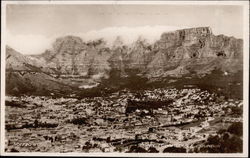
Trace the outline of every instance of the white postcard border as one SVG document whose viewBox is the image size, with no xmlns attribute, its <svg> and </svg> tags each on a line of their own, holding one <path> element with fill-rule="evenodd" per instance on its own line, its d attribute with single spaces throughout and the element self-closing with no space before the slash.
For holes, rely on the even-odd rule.
<svg viewBox="0 0 250 158">
<path fill-rule="evenodd" d="M 248 157 L 248 136 L 248 124 L 249 114 L 248 116 L 249 109 L 248 105 L 249 85 L 249 1 L 3 1 L 1 6 L 1 10 L 2 14 L 1 17 L 2 21 L 1 38 L 1 141 L 0 148 L 1 146 L 0 154 L 7 156 L 94 156 L 115 157 L 119 156 L 120 157 L 165 157 L 169 156 L 174 157 Z M 243 153 L 226 154 L 222 153 L 218 153 L 214 154 L 210 153 L 158 153 L 155 154 L 151 153 L 140 154 L 142 153 L 51 153 L 33 152 L 29 153 L 25 152 L 13 153 L 6 153 L 4 150 L 5 142 L 4 137 L 5 139 L 5 121 L 4 123 L 5 117 L 5 61 L 6 31 L 6 4 L 27 4 L 25 5 L 34 4 L 52 4 L 56 5 L 63 4 L 67 5 L 68 4 L 100 4 L 104 5 L 108 4 L 121 5 L 127 4 L 136 5 L 157 5 L 161 4 L 172 5 L 239 5 L 244 7 L 244 41 L 243 39 L 244 47 L 243 55 L 244 59 L 244 67 L 243 82 L 244 86 L 243 91 L 243 103 L 244 107 L 243 120 L 243 126 L 244 130 L 243 135 Z"/>
</svg>

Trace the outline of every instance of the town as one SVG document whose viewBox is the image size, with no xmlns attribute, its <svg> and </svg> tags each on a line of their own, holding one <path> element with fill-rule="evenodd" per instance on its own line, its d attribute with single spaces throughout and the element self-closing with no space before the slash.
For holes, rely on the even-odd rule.
<svg viewBox="0 0 250 158">
<path fill-rule="evenodd" d="M 6 96 L 6 107 L 5 120 L 6 134 L 5 148 L 6 152 L 149 152 L 156 153 L 177 152 L 190 153 L 195 152 L 198 146 L 203 146 L 209 137 L 217 135 L 219 130 L 226 130 L 234 123 L 242 123 L 243 100 L 227 99 L 214 93 L 196 88 L 178 89 L 165 89 L 161 88 L 152 90 L 144 90 L 133 92 L 126 89 L 109 95 L 104 97 L 88 97 L 80 99 L 67 97 L 55 98 L 48 96 L 23 96 L 19 97 L 11 96 Z"/>
</svg>

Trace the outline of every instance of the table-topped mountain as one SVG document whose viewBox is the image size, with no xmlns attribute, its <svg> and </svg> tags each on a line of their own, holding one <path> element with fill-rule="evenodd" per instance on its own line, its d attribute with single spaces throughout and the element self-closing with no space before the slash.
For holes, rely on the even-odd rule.
<svg viewBox="0 0 250 158">
<path fill-rule="evenodd" d="M 6 67 L 7 73 L 6 77 L 7 89 L 7 93 L 14 94 L 19 93 L 21 89 L 25 89 L 24 85 L 29 84 L 34 87 L 31 93 L 40 93 L 41 87 L 46 90 L 52 93 L 56 90 L 58 91 L 68 89 L 64 91 L 76 90 L 103 85 L 107 86 L 116 83 L 118 78 L 120 83 L 127 80 L 133 80 L 132 76 L 144 78 L 146 83 L 152 83 L 155 81 L 163 81 L 169 83 L 169 81 L 183 80 L 184 77 L 203 78 L 217 72 L 222 73 L 219 75 L 234 75 L 242 72 L 243 66 L 243 40 L 223 35 L 214 35 L 210 27 L 200 27 L 196 28 L 192 28 L 163 33 L 159 39 L 153 43 L 148 43 L 146 39 L 139 37 L 135 42 L 130 45 L 124 44 L 121 37 L 117 37 L 112 46 L 108 46 L 104 39 L 85 42 L 79 37 L 73 36 L 68 36 L 57 38 L 50 49 L 39 55 L 25 56 L 8 47 L 6 49 Z M 54 86 L 50 86 L 50 82 L 55 82 L 59 85 Z M 41 78 L 37 76 L 41 74 Z"/>
</svg>

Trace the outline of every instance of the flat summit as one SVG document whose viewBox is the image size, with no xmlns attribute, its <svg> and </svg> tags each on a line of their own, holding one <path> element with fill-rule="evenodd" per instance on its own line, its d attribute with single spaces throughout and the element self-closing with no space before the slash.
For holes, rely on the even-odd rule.
<svg viewBox="0 0 250 158">
<path fill-rule="evenodd" d="M 22 73 L 21 79 L 28 76 L 31 80 L 35 74 L 44 74 L 50 81 L 54 81 L 61 85 L 73 87 L 77 90 L 84 85 L 101 85 L 105 81 L 119 78 L 123 79 L 134 75 L 147 79 L 147 82 L 154 82 L 154 80 L 161 80 L 169 78 L 176 78 L 177 80 L 184 76 L 201 77 L 207 76 L 215 71 L 219 71 L 223 74 L 235 74 L 241 72 L 243 68 L 242 62 L 243 56 L 243 43 L 242 39 L 237 39 L 233 37 L 229 37 L 224 35 L 214 35 L 210 27 L 199 27 L 195 28 L 191 28 L 162 33 L 160 39 L 151 44 L 141 36 L 133 43 L 129 45 L 124 44 L 121 38 L 117 37 L 112 47 L 106 45 L 105 39 L 101 39 L 87 42 L 82 40 L 80 37 L 72 36 L 59 37 L 55 41 L 52 48 L 38 55 L 25 56 L 9 47 L 9 45 L 6 49 L 7 78 L 8 77 Z M 8 85 L 12 85 L 12 80 L 7 80 L 7 87 L 11 87 L 6 91 L 13 94 L 13 89 L 19 89 L 23 82 L 20 78 L 20 82 L 13 87 Z M 53 92 L 54 88 L 49 90 Z M 36 85 L 32 86 L 36 89 Z M 42 80 L 38 78 L 37 81 Z"/>
</svg>

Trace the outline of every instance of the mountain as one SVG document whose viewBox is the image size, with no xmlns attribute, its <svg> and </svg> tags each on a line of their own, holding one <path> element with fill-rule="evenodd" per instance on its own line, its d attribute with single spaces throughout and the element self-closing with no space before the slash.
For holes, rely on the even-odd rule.
<svg viewBox="0 0 250 158">
<path fill-rule="evenodd" d="M 187 77 L 196 78 L 204 80 L 216 72 L 221 76 L 225 74 L 232 76 L 241 72 L 243 68 L 243 40 L 232 37 L 228 37 L 224 35 L 214 36 L 210 27 L 200 27 L 196 28 L 192 28 L 163 33 L 160 38 L 152 44 L 148 43 L 141 35 L 135 42 L 130 45 L 125 45 L 121 37 L 117 37 L 112 47 L 108 47 L 104 39 L 100 39 L 86 42 L 80 38 L 75 36 L 68 36 L 57 38 L 53 44 L 52 48 L 39 55 L 25 56 L 8 47 L 6 49 L 6 62 L 7 74 L 20 73 L 20 72 L 29 74 L 34 87 L 41 86 L 47 91 L 49 82 L 58 83 L 50 87 L 50 92 L 53 92 L 55 88 L 59 91 L 65 89 L 60 86 L 70 87 L 68 91 L 75 89 L 77 91 L 83 87 L 91 85 L 90 87 L 101 86 L 106 87 L 119 85 L 128 86 L 138 79 L 141 82 L 142 77 L 145 84 L 148 83 L 160 82 L 169 83 L 169 81 L 178 80 L 184 82 L 183 78 Z M 25 82 L 23 76 L 16 76 L 10 75 L 14 80 L 5 80 L 9 88 L 7 90 L 11 95 L 13 88 L 20 87 L 14 82 L 16 77 L 22 86 L 23 83 L 29 83 L 29 81 Z M 37 82 L 42 84 L 34 84 Z"/>
<path fill-rule="evenodd" d="M 53 72 L 54 71 L 49 70 L 46 66 L 44 61 L 28 56 L 25 56 L 18 52 L 8 46 L 6 48 L 6 93 L 9 94 L 19 95 L 24 94 L 28 94 L 39 95 L 44 94 L 59 93 L 63 94 L 67 92 L 68 90 L 70 91 L 74 89 L 69 85 L 65 84 L 64 84 L 49 74 Z"/>
</svg>

